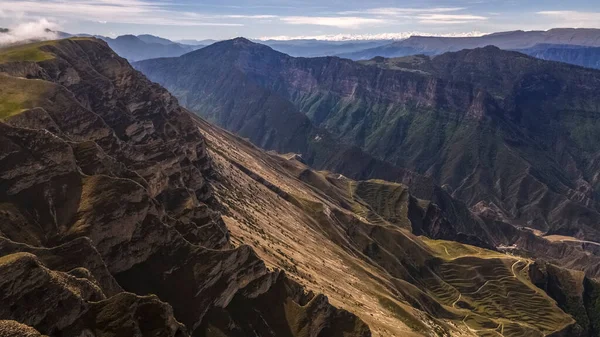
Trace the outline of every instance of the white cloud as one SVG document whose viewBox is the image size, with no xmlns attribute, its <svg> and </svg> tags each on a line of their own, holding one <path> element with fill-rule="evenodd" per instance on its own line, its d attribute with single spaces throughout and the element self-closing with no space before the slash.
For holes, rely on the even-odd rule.
<svg viewBox="0 0 600 337">
<path fill-rule="evenodd" d="M 579 28 L 597 28 L 600 24 L 600 12 L 591 12 L 569 11 L 541 11 L 536 14 L 552 19 L 554 26 L 564 26 Z"/>
<path fill-rule="evenodd" d="M 360 14 L 361 17 L 384 18 L 388 21 L 394 19 L 404 19 L 407 21 L 415 21 L 422 24 L 452 24 L 467 23 L 487 20 L 488 17 L 478 15 L 474 15 L 466 13 L 456 13 L 467 9 L 463 7 L 443 7 L 421 8 L 383 7 L 381 8 L 372 8 L 359 11 L 339 12 L 340 15 Z"/>
<path fill-rule="evenodd" d="M 271 15 L 225 15 L 223 16 L 220 17 L 239 19 L 271 19 L 276 18 L 279 16 Z"/>
<path fill-rule="evenodd" d="M 438 13 L 453 12 L 465 9 L 461 7 L 444 7 L 422 8 L 413 8 L 391 7 L 383 7 L 381 8 L 375 8 L 367 9 L 363 11 L 350 11 L 337 13 L 342 15 L 357 14 L 366 14 L 386 16 L 398 16 L 403 17 L 412 15 L 416 14 L 433 13 Z"/>
<path fill-rule="evenodd" d="M 177 26 L 240 26 L 244 24 L 233 22 L 222 22 L 227 16 L 214 16 L 171 10 L 167 3 L 145 1 L 140 0 L 36 0 L 0 0 L 0 12 L 9 15 L 17 10 L 21 13 L 25 13 L 31 17 L 40 16 L 72 20 L 85 20 L 99 22 Z"/>
<path fill-rule="evenodd" d="M 479 21 L 483 21 L 488 19 L 487 17 L 474 15 L 462 14 L 422 14 L 417 16 L 419 23 L 428 24 L 458 24 L 474 22 Z"/>
<path fill-rule="evenodd" d="M 275 36 L 266 36 L 258 38 L 257 40 L 280 40 L 285 41 L 289 40 L 310 39 L 332 41 L 357 41 L 380 40 L 401 40 L 406 39 L 412 36 L 430 36 L 453 37 L 467 37 L 482 36 L 486 34 L 478 31 L 473 31 L 471 32 L 465 32 L 438 34 L 419 32 L 379 33 L 381 34 L 345 34 L 323 35 L 299 36 L 289 36 L 285 35 Z"/>
<path fill-rule="evenodd" d="M 323 17 L 301 16 L 291 16 L 287 17 L 281 17 L 280 20 L 286 23 L 296 25 L 312 25 L 329 26 L 341 28 L 359 28 L 363 26 L 370 26 L 385 23 L 386 21 L 382 19 L 351 16 L 333 17 Z"/>
<path fill-rule="evenodd" d="M 463 7 L 443 7 L 421 8 L 387 7 L 379 7 L 367 9 L 360 11 L 348 11 L 338 12 L 339 17 L 306 17 L 308 16 L 280 18 L 284 21 L 293 24 L 307 24 L 333 26 L 341 28 L 349 28 L 364 25 L 370 25 L 397 22 L 398 19 L 403 19 L 407 22 L 417 22 L 423 24 L 449 24 L 468 23 L 487 20 L 487 16 L 474 15 L 466 13 L 456 13 L 467 9 Z"/>
<path fill-rule="evenodd" d="M 45 19 L 41 19 L 37 21 L 28 22 L 19 24 L 13 27 L 8 27 L 10 32 L 4 33 L 0 33 L 0 45 L 13 44 L 21 42 L 27 42 L 33 40 L 49 40 L 58 38 L 57 34 L 53 30 L 58 28 L 56 24 Z"/>
</svg>

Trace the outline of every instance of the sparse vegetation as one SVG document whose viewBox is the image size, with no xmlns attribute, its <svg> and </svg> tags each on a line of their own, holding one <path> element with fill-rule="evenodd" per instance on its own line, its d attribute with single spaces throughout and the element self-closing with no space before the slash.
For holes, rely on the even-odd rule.
<svg viewBox="0 0 600 337">
<path fill-rule="evenodd" d="M 39 62 L 55 58 L 52 53 L 45 51 L 40 48 L 46 45 L 52 45 L 55 43 L 53 41 L 47 42 L 41 42 L 29 44 L 6 47 L 0 49 L 0 63 L 15 62 Z"/>
<path fill-rule="evenodd" d="M 416 319 L 397 303 L 384 296 L 379 296 L 379 303 L 385 308 L 389 310 L 400 320 L 409 326 L 413 331 L 420 332 L 426 332 L 430 329 L 424 324 Z"/>
<path fill-rule="evenodd" d="M 479 247 L 462 244 L 454 241 L 438 240 L 433 240 L 426 237 L 421 237 L 421 239 L 433 252 L 437 256 L 443 259 L 450 260 L 468 256 L 474 256 L 484 258 L 506 258 L 505 254 L 480 248 Z"/>
<path fill-rule="evenodd" d="M 53 85 L 51 83 L 39 80 L 22 79 L 0 74 L 0 120 L 19 113 L 24 110 L 33 108 L 39 105 L 39 103 L 46 93 L 52 90 Z"/>
</svg>

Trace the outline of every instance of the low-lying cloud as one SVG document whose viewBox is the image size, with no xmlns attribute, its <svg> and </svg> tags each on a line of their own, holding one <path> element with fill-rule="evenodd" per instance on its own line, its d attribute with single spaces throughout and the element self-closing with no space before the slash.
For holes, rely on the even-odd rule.
<svg viewBox="0 0 600 337">
<path fill-rule="evenodd" d="M 574 11 L 564 10 L 562 11 L 541 11 L 537 12 L 537 14 L 552 20 L 553 26 L 558 27 L 589 28 L 598 28 L 600 20 L 600 12 L 592 12 Z"/>
<path fill-rule="evenodd" d="M 58 28 L 57 25 L 45 19 L 40 19 L 36 21 L 26 22 L 18 24 L 13 27 L 2 27 L 5 28 L 9 28 L 7 32 L 0 33 L 0 45 L 8 45 L 29 42 L 35 40 L 48 40 L 57 39 L 58 35 L 54 30 Z"/>
<path fill-rule="evenodd" d="M 385 20 L 373 18 L 353 17 L 323 17 L 301 16 L 292 16 L 288 17 L 283 17 L 279 19 L 287 24 L 300 25 L 316 25 L 355 29 L 364 26 L 370 26 L 380 24 L 385 22 Z"/>
<path fill-rule="evenodd" d="M 428 36 L 451 37 L 475 37 L 488 34 L 477 31 L 472 31 L 470 32 L 461 32 L 440 34 L 420 32 L 403 32 L 389 33 L 367 34 L 343 34 L 321 35 L 306 35 L 290 36 L 286 35 L 272 36 L 264 36 L 256 39 L 265 41 L 270 40 L 281 40 L 285 41 L 294 40 L 300 40 L 304 39 L 334 41 L 358 41 L 381 40 L 401 40 L 406 39 L 412 36 Z"/>
</svg>

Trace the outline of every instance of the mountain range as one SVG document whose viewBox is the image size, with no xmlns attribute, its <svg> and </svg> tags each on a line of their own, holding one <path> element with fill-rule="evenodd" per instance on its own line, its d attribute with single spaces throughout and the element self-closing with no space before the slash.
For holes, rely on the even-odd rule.
<svg viewBox="0 0 600 337">
<path fill-rule="evenodd" d="M 101 39 L 108 43 L 111 48 L 120 56 L 125 58 L 131 62 L 148 59 L 164 57 L 176 57 L 201 48 L 205 45 L 199 44 L 186 44 L 174 42 L 170 40 L 152 35 L 147 34 L 137 35 L 122 35 L 115 38 L 97 35 L 93 36 L 86 34 L 71 34 L 63 32 L 57 32 L 58 38 L 83 37 L 93 37 Z"/>
<path fill-rule="evenodd" d="M 367 49 L 374 48 L 389 44 L 394 41 L 388 40 L 340 41 L 328 41 L 309 39 L 300 39 L 296 40 L 283 41 L 273 40 L 255 40 L 254 42 L 260 43 L 269 46 L 273 49 L 292 56 L 299 57 L 315 57 L 337 55 L 348 53 L 358 52 Z"/>
<path fill-rule="evenodd" d="M 442 53 L 483 47 L 491 45 L 507 50 L 524 49 L 530 48 L 540 44 L 569 45 L 592 47 L 600 47 L 600 29 L 586 29 L 558 28 L 545 31 L 518 31 L 500 32 L 474 37 L 447 37 L 425 36 L 413 36 L 407 39 L 393 42 L 385 45 L 356 52 L 339 54 L 338 56 L 357 60 L 367 60 L 378 56 L 383 57 L 397 57 L 420 54 L 431 55 L 437 55 Z"/>
<path fill-rule="evenodd" d="M 493 45 L 502 49 L 518 51 L 537 58 L 568 63 L 591 68 L 600 68 L 600 30 L 586 29 L 555 29 L 544 32 L 536 31 L 521 31 L 496 33 L 477 37 L 422 37 L 414 36 L 401 41 L 381 40 L 337 41 L 305 40 L 295 40 L 283 41 L 275 40 L 253 41 L 269 46 L 275 50 L 296 57 L 308 57 L 337 56 L 354 59 L 369 59 L 376 56 L 396 57 L 421 54 L 426 55 L 437 55 L 445 52 Z M 151 35 L 145 34 L 136 36 L 132 35 L 125 35 L 114 38 L 95 36 L 104 40 L 121 56 L 133 61 L 166 57 L 177 57 L 216 42 L 215 40 L 190 40 L 177 42 Z M 62 37 L 70 37 L 70 34 L 63 33 Z"/>
<path fill-rule="evenodd" d="M 10 336 L 247 336 L 276 337 L 461 336 L 596 336 L 600 330 L 600 289 L 598 265 L 593 244 L 551 240 L 503 221 L 502 216 L 471 210 L 429 178 L 369 155 L 367 149 L 341 140 L 347 138 L 322 122 L 319 126 L 276 88 L 291 90 L 295 82 L 312 91 L 324 83 L 299 71 L 316 61 L 330 85 L 339 79 L 326 71 L 332 65 L 342 81 L 340 87 L 356 95 L 366 93 L 345 77 L 357 69 L 368 79 L 371 71 L 403 91 L 408 102 L 422 81 L 448 81 L 436 91 L 425 90 L 426 97 L 454 93 L 466 86 L 438 77 L 449 77 L 445 65 L 465 56 L 448 54 L 449 62 L 413 66 L 400 82 L 386 64 L 365 65 L 335 58 L 295 59 L 244 39 L 223 42 L 180 57 L 200 67 L 207 51 L 221 54 L 211 63 L 236 61 L 228 68 L 211 68 L 213 72 L 181 76 L 184 85 L 194 76 L 211 84 L 194 86 L 195 98 L 184 103 L 201 104 L 200 94 L 211 98 L 204 102 L 216 121 L 234 120 L 252 141 L 276 152 L 267 152 L 242 138 L 213 125 L 180 106 L 176 97 L 137 71 L 98 38 L 75 38 L 0 48 L 0 262 L 0 332 Z M 406 183 L 344 176 L 341 171 L 353 176 L 388 175 Z M 488 246 L 503 237 L 515 240 L 512 247 Z M 268 71 L 274 68 L 279 76 L 293 73 L 294 82 L 284 82 Z M 318 171 L 305 164 L 337 166 L 335 171 Z M 485 110 L 473 110 L 476 120 L 492 119 Z M 139 69 L 155 62 L 182 60 L 164 59 L 136 63 Z M 491 48 L 467 53 L 503 53 Z M 469 83 L 483 81 L 474 70 Z M 282 68 L 282 58 L 295 68 Z M 233 77 L 211 78 L 222 72 Z M 228 110 L 219 104 L 229 98 Z M 283 153 L 286 148 L 306 152 Z M 422 79 L 427 66 L 431 74 Z"/>
<path fill-rule="evenodd" d="M 360 63 L 335 57 L 315 58 L 295 58 L 241 38 L 218 43 L 178 58 L 150 60 L 134 63 L 135 67 L 168 89 L 190 110 L 268 150 L 297 153 L 312 167 L 340 173 L 357 180 L 377 178 L 407 184 L 416 197 L 447 205 L 446 216 L 454 215 L 456 232 L 467 236 L 439 237 L 487 247 L 511 246 L 520 239 L 524 230 L 551 237 L 558 236 L 573 240 L 600 242 L 599 181 L 598 171 L 600 155 L 597 147 L 599 131 L 599 71 L 536 59 L 522 54 L 490 47 L 445 54 L 431 58 L 422 56 L 394 59 L 380 58 Z M 458 216 L 471 212 L 483 217 L 483 221 L 466 221 Z M 595 273 L 596 268 L 585 263 L 577 268 Z"/>
<path fill-rule="evenodd" d="M 138 36 L 130 35 L 125 35 L 114 38 L 102 37 L 117 54 L 131 61 L 143 60 L 145 59 L 165 57 L 177 57 L 192 51 L 204 47 L 201 45 L 194 45 L 194 46 L 175 43 L 165 39 L 159 38 L 149 35 L 142 35 Z"/>
<path fill-rule="evenodd" d="M 589 68 L 600 69 L 600 47 L 592 47 L 572 45 L 539 44 L 538 44 L 530 48 L 518 50 L 520 52 L 541 59 L 567 63 L 581 66 Z"/>
<path fill-rule="evenodd" d="M 421 54 L 428 55 L 436 55 L 445 52 L 494 45 L 502 49 L 518 51 L 541 59 L 557 61 L 593 68 L 599 68 L 600 57 L 597 49 L 590 47 L 600 47 L 600 30 L 588 29 L 553 29 L 548 31 L 526 31 L 503 32 L 485 35 L 480 37 L 426 37 L 414 36 L 407 39 L 395 41 L 389 40 L 328 41 L 307 39 L 287 40 L 254 40 L 254 42 L 267 45 L 276 50 L 294 57 L 308 57 L 337 56 L 354 59 L 369 59 L 376 56 L 395 57 Z M 125 35 L 114 38 L 95 36 L 104 40 L 121 56 L 133 61 L 165 57 L 177 57 L 216 42 L 216 40 L 185 40 L 176 42 L 156 36 L 146 34 L 137 36 Z M 60 36 L 64 38 L 72 35 L 64 33 Z"/>
<path fill-rule="evenodd" d="M 307 39 L 273 40 L 252 40 L 255 42 L 270 46 L 275 50 L 296 57 L 311 57 L 336 56 L 358 60 L 367 60 L 377 57 L 387 57 L 391 58 L 415 55 L 438 55 L 445 52 L 494 45 L 507 50 L 514 50 L 538 58 L 567 63 L 592 68 L 600 68 L 600 30 L 590 29 L 552 29 L 547 31 L 524 31 L 502 32 L 480 36 L 460 37 L 413 36 L 406 39 L 393 40 L 379 39 L 363 39 L 346 41 Z M 165 57 L 177 57 L 217 42 L 216 40 L 184 40 L 174 41 L 148 34 L 136 35 L 124 35 L 114 38 L 97 35 L 81 34 L 75 35 L 63 32 L 54 32 L 59 38 L 80 37 L 96 37 L 104 40 L 121 56 L 133 61 Z M 0 29 L 0 33 L 9 33 L 10 29 Z"/>
</svg>

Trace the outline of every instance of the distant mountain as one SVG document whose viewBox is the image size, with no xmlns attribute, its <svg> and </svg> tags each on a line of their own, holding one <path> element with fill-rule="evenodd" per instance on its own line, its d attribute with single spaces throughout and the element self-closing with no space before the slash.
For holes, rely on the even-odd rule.
<svg viewBox="0 0 600 337">
<path fill-rule="evenodd" d="M 534 57 L 542 59 L 567 63 L 590 68 L 600 69 L 600 47 L 591 47 L 581 46 L 565 45 L 539 44 L 530 48 L 517 50 L 518 51 Z"/>
<path fill-rule="evenodd" d="M 307 57 L 326 56 L 359 51 L 364 49 L 376 47 L 390 43 L 392 40 L 377 40 L 355 41 L 330 41 L 306 39 L 300 39 L 296 40 L 268 40 L 264 41 L 254 40 L 254 42 L 270 46 L 273 49 L 292 56 L 299 57 Z M 182 44 L 198 46 L 206 46 L 218 42 L 215 40 L 178 40 L 177 42 Z"/>
<path fill-rule="evenodd" d="M 284 41 L 272 40 L 267 40 L 265 41 L 256 41 L 256 42 L 267 45 L 276 50 L 291 56 L 300 57 L 308 57 L 329 56 L 344 53 L 351 53 L 370 48 L 373 48 L 388 44 L 392 41 L 390 40 L 377 40 L 355 41 L 333 41 L 311 40 L 288 40 Z"/>
<path fill-rule="evenodd" d="M 478 37 L 435 37 L 415 36 L 383 46 L 363 50 L 358 52 L 339 54 L 339 56 L 356 60 L 366 60 L 377 56 L 390 57 L 398 57 L 417 54 L 433 55 L 451 51 L 478 48 L 493 45 L 506 50 L 530 48 L 538 44 L 558 44 L 600 47 L 600 29 L 583 29 L 562 28 L 545 31 L 518 31 L 494 33 Z"/>
<path fill-rule="evenodd" d="M 255 42 L 270 46 L 273 49 L 292 56 L 299 57 L 307 57 L 326 56 L 354 52 L 369 48 L 372 48 L 391 43 L 391 40 L 376 40 L 354 41 L 329 41 L 309 39 L 299 39 L 295 40 L 264 40 L 266 41 L 253 40 Z M 178 40 L 177 42 L 182 44 L 198 46 L 206 46 L 217 42 L 217 40 L 189 40 Z"/>
<path fill-rule="evenodd" d="M 125 58 L 132 61 L 164 57 L 177 57 L 202 47 L 200 46 L 192 46 L 175 43 L 165 39 L 149 35 L 143 35 L 140 37 L 132 35 L 125 35 L 114 38 L 102 37 L 116 53 Z"/>
<path fill-rule="evenodd" d="M 176 57 L 203 47 L 203 45 L 188 45 L 171 41 L 167 39 L 147 34 L 135 36 L 136 35 L 124 35 L 113 38 L 98 35 L 82 34 L 74 34 L 58 31 L 56 33 L 58 38 L 63 39 L 73 37 L 93 37 L 101 39 L 108 43 L 111 48 L 120 56 L 125 58 L 132 62 L 141 60 L 164 57 Z"/>
<path fill-rule="evenodd" d="M 170 40 L 156 36 L 147 34 L 143 34 L 141 35 L 137 35 L 137 38 L 147 43 L 154 43 L 158 44 L 167 45 L 176 44 L 176 43 Z"/>
<path fill-rule="evenodd" d="M 185 39 L 183 40 L 179 40 L 175 41 L 175 42 L 183 44 L 192 45 L 203 45 L 203 46 L 212 44 L 218 41 L 216 40 L 211 39 L 199 40 L 189 39 Z"/>
<path fill-rule="evenodd" d="M 152 79 L 163 83 L 177 94 L 181 102 L 197 111 L 204 111 L 203 116 L 240 134 L 262 147 L 284 153 L 289 152 L 302 153 L 305 161 L 317 167 L 327 167 L 343 174 L 366 177 L 370 174 L 384 175 L 398 179 L 419 180 L 413 173 L 385 163 L 363 152 L 357 147 L 345 144 L 338 144 L 327 130 L 315 126 L 305 114 L 300 111 L 290 102 L 267 89 L 256 85 L 252 79 L 248 78 L 235 67 L 229 66 L 235 64 L 239 51 L 243 53 L 246 48 L 258 58 L 265 56 L 266 64 L 275 56 L 290 57 L 285 54 L 273 51 L 270 47 L 253 43 L 245 39 L 240 38 L 231 41 L 219 42 L 211 45 L 208 53 L 200 53 L 202 49 L 176 58 L 148 60 L 134 63 L 134 67 L 141 70 Z M 188 95 L 180 94 L 189 86 L 195 85 L 198 91 Z M 223 110 L 223 105 L 234 103 L 228 111 Z M 353 165 L 346 165 L 347 159 L 356 159 Z M 198 94 L 209 90 L 211 95 Z M 173 72 L 173 76 L 163 76 L 168 72 Z M 201 72 L 207 72 L 205 76 L 197 77 Z M 224 90 L 211 91 L 218 86 Z M 234 49 L 229 49 L 233 43 Z"/>
<path fill-rule="evenodd" d="M 600 72 L 538 59 L 492 47 L 444 54 L 433 58 L 422 56 L 408 61 L 382 62 L 378 65 L 362 64 L 339 58 L 294 58 L 243 38 L 218 43 L 178 58 L 138 62 L 134 66 L 175 94 L 184 105 L 224 127 L 246 137 L 259 146 L 277 151 L 302 153 L 309 164 L 317 168 L 331 169 L 359 179 L 375 177 L 404 181 L 406 175 L 395 179 L 394 175 L 400 167 L 428 176 L 452 195 L 482 213 L 489 213 L 518 227 L 529 227 L 550 234 L 558 234 L 600 241 L 600 149 L 596 146 L 600 141 Z M 366 169 L 351 171 L 363 161 L 337 155 L 339 151 L 329 145 L 330 140 L 355 146 L 377 159 Z"/>
</svg>

